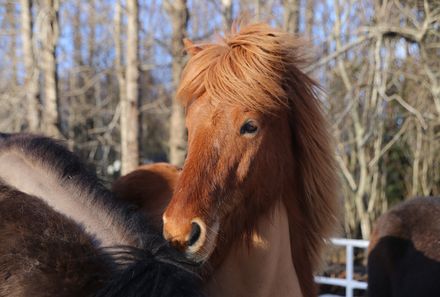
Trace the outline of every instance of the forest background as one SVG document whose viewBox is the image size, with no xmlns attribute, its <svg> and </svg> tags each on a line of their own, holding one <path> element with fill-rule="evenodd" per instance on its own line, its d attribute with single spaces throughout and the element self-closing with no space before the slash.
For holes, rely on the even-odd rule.
<svg viewBox="0 0 440 297">
<path fill-rule="evenodd" d="M 205 40 L 228 29 L 235 18 L 245 13 L 308 39 L 310 44 L 311 62 L 304 70 L 315 78 L 325 90 L 320 95 L 337 142 L 336 153 L 344 203 L 344 230 L 347 237 L 368 238 L 375 219 L 395 203 L 415 196 L 440 195 L 440 0 L 241 0 L 60 0 L 0 0 L 0 132 L 37 132 L 63 139 L 72 150 L 94 165 L 99 176 L 109 183 L 121 174 L 131 171 L 140 163 L 167 161 L 180 165 L 184 162 L 186 144 L 183 112 L 173 96 L 186 59 L 182 41 L 186 36 L 195 41 Z"/>
</svg>

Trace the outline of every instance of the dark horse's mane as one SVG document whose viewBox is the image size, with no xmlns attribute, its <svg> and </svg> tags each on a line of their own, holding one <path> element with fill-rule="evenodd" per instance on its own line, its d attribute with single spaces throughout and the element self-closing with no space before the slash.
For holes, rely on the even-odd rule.
<svg viewBox="0 0 440 297">
<path fill-rule="evenodd" d="M 113 195 L 100 181 L 94 172 L 60 142 L 46 137 L 23 134 L 0 134 L 0 159 L 4 155 L 12 152 L 35 166 L 40 166 L 55 176 L 56 183 L 65 188 L 73 187 L 79 194 L 74 196 L 91 207 L 98 207 L 96 213 L 105 213 L 105 219 L 110 225 L 122 229 L 122 233 L 131 244 L 109 247 L 104 247 L 92 234 L 88 234 L 82 225 L 57 212 L 39 198 L 21 191 L 13 185 L 9 185 L 2 175 L 3 168 L 0 164 L 0 296 L 4 296 L 14 290 L 27 296 L 27 290 L 31 296 L 51 296 L 50 290 L 45 289 L 43 284 L 58 281 L 63 284 L 74 283 L 73 288 L 78 287 L 76 293 L 66 292 L 57 292 L 57 296 L 158 296 L 198 296 L 199 279 L 191 272 L 191 264 L 167 244 L 162 238 L 150 225 L 144 216 L 139 213 L 130 205 L 114 199 Z M 35 275 L 35 280 L 27 279 L 32 275 L 17 268 L 16 261 L 27 265 L 30 260 L 37 268 L 46 264 L 44 272 Z M 34 283 L 24 288 L 11 288 L 8 279 L 14 284 Z M 1 259 L 16 251 L 19 261 Z M 67 271 L 65 276 L 51 271 L 52 267 L 56 271 Z M 41 288 L 42 292 L 35 292 L 35 288 Z M 75 267 L 84 271 L 71 270 Z M 28 176 L 19 176 L 24 180 Z M 29 270 L 35 269 L 32 265 Z M 51 237 L 46 235 L 51 232 Z"/>
</svg>

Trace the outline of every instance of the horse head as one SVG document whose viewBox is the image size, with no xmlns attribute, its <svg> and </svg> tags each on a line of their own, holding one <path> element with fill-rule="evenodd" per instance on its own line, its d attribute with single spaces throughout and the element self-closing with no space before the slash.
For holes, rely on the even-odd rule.
<svg viewBox="0 0 440 297">
<path fill-rule="evenodd" d="M 313 270 L 317 267 L 325 238 L 330 235 L 336 221 L 336 211 L 338 207 L 336 191 L 337 182 L 330 136 L 315 90 L 317 84 L 299 69 L 304 61 L 301 53 L 302 41 L 265 24 L 254 24 L 234 31 L 221 42 L 195 45 L 186 40 L 187 51 L 192 55 L 183 72 L 177 95 L 186 110 L 186 124 L 188 131 L 188 154 L 172 198 L 163 216 L 165 237 L 184 251 L 188 257 L 197 262 L 204 262 L 214 254 L 220 262 L 226 248 L 239 239 L 251 245 L 256 229 L 258 219 L 265 215 L 270 215 L 278 201 L 284 203 L 289 217 L 289 228 L 294 264 L 308 282 L 313 284 Z"/>
</svg>

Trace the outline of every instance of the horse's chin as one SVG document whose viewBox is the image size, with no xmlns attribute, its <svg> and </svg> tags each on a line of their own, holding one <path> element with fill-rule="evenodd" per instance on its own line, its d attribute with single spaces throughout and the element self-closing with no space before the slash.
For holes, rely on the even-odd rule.
<svg viewBox="0 0 440 297">
<path fill-rule="evenodd" d="M 188 259 L 194 263 L 199 266 L 201 266 L 207 262 L 210 257 L 211 254 L 204 253 L 206 254 L 198 253 L 192 253 L 187 250 L 185 253 L 185 255 L 187 258 Z"/>
</svg>

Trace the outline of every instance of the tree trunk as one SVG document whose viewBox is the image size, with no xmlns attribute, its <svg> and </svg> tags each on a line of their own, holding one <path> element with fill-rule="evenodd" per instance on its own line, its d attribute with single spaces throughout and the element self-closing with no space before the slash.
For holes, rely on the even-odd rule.
<svg viewBox="0 0 440 297">
<path fill-rule="evenodd" d="M 41 38 L 42 42 L 42 54 L 44 85 L 44 98 L 43 121 L 43 129 L 48 136 L 57 137 L 57 138 L 61 137 L 59 126 L 58 98 L 57 81 L 56 49 L 59 33 L 58 22 L 59 0 L 42 0 L 43 18 L 44 16 L 42 34 Z"/>
<path fill-rule="evenodd" d="M 83 13 L 81 8 L 81 4 L 82 0 L 76 0 L 75 6 L 76 10 L 73 17 L 73 26 L 74 24 L 73 33 L 73 43 L 74 47 L 73 52 L 73 57 L 75 65 L 79 69 L 84 65 L 83 61 L 82 52 L 82 32 L 81 14 Z M 81 85 L 80 76 L 78 73 L 77 78 L 78 78 L 77 85 L 74 87 L 80 87 Z"/>
<path fill-rule="evenodd" d="M 122 42 L 121 44 L 122 32 L 122 9 L 121 5 L 120 0 L 118 0 L 115 7 L 114 18 L 114 27 L 115 57 L 115 65 L 118 82 L 119 94 L 120 102 L 126 101 L 125 100 L 126 91 L 125 86 L 125 82 L 123 65 Z"/>
<path fill-rule="evenodd" d="M 254 1 L 255 11 L 255 16 L 258 21 L 261 21 L 262 17 L 262 12 L 261 14 L 262 8 L 262 0 L 254 0 L 253 3 Z"/>
<path fill-rule="evenodd" d="M 11 74 L 11 81 L 15 87 L 18 85 L 17 73 L 18 75 L 17 66 L 17 56 L 16 52 L 17 48 L 17 31 L 16 8 L 16 2 L 8 2 L 4 5 L 6 5 L 6 14 L 5 19 L 6 27 L 10 32 L 10 40 L 11 42 L 9 48 L 9 56 L 11 60 L 11 66 L 10 70 Z"/>
<path fill-rule="evenodd" d="M 232 4 L 232 0 L 223 0 L 221 1 L 222 5 L 222 10 L 223 28 L 225 33 L 230 31 L 232 23 L 233 10 L 231 9 L 233 8 Z"/>
<path fill-rule="evenodd" d="M 25 69 L 26 74 L 25 79 L 27 114 L 28 129 L 33 132 L 38 131 L 40 119 L 39 112 L 38 82 L 39 71 L 36 64 L 34 55 L 33 44 L 33 32 L 32 9 L 32 0 L 21 0 L 21 28 L 23 52 Z"/>
<path fill-rule="evenodd" d="M 297 33 L 299 29 L 299 0 L 283 0 L 284 8 L 284 29 L 288 32 L 293 33 Z"/>
<path fill-rule="evenodd" d="M 88 21 L 88 25 L 90 32 L 88 38 L 88 65 L 90 69 L 88 72 L 88 79 L 92 79 L 96 74 L 95 60 L 96 52 L 96 31 L 98 21 L 97 14 L 98 8 L 96 7 L 100 4 L 95 0 L 90 0 L 88 5 L 89 15 Z M 102 104 L 102 99 L 99 95 L 99 88 L 101 84 L 97 83 L 94 88 L 90 88 L 87 92 L 86 95 L 89 100 L 89 104 L 93 104 L 99 108 Z M 91 129 L 102 126 L 103 124 L 102 118 L 98 117 L 93 117 L 90 122 Z"/>
<path fill-rule="evenodd" d="M 308 0 L 306 5 L 305 18 L 305 36 L 310 39 L 311 39 L 313 34 L 314 16 L 314 0 Z"/>
<path fill-rule="evenodd" d="M 96 13 L 97 9 L 96 8 L 96 1 L 94 0 L 89 0 L 88 2 L 89 18 L 88 22 L 89 20 L 88 27 L 89 25 L 88 46 L 88 62 L 89 66 L 94 66 L 94 58 L 96 50 L 96 32 L 95 28 L 97 20 Z"/>
<path fill-rule="evenodd" d="M 184 65 L 184 51 L 183 40 L 186 36 L 186 31 L 189 17 L 186 0 L 176 0 L 174 1 L 168 0 L 164 2 L 165 8 L 170 17 L 173 29 L 172 38 L 171 51 L 173 55 L 172 69 L 174 90 L 176 90 L 180 80 L 180 76 Z M 173 98 L 170 122 L 169 144 L 170 150 L 169 157 L 169 161 L 173 164 L 180 166 L 184 163 L 186 152 L 186 134 L 184 113 L 182 108 L 175 97 L 175 92 L 173 92 Z"/>
<path fill-rule="evenodd" d="M 139 96 L 139 52 L 138 31 L 139 29 L 138 4 L 137 0 L 127 0 L 127 12 L 128 16 L 127 23 L 127 55 L 126 78 L 126 96 L 121 99 L 121 174 L 125 174 L 135 169 L 139 163 L 139 143 L 138 138 L 139 124 L 138 120 L 139 114 L 138 108 Z"/>
</svg>

